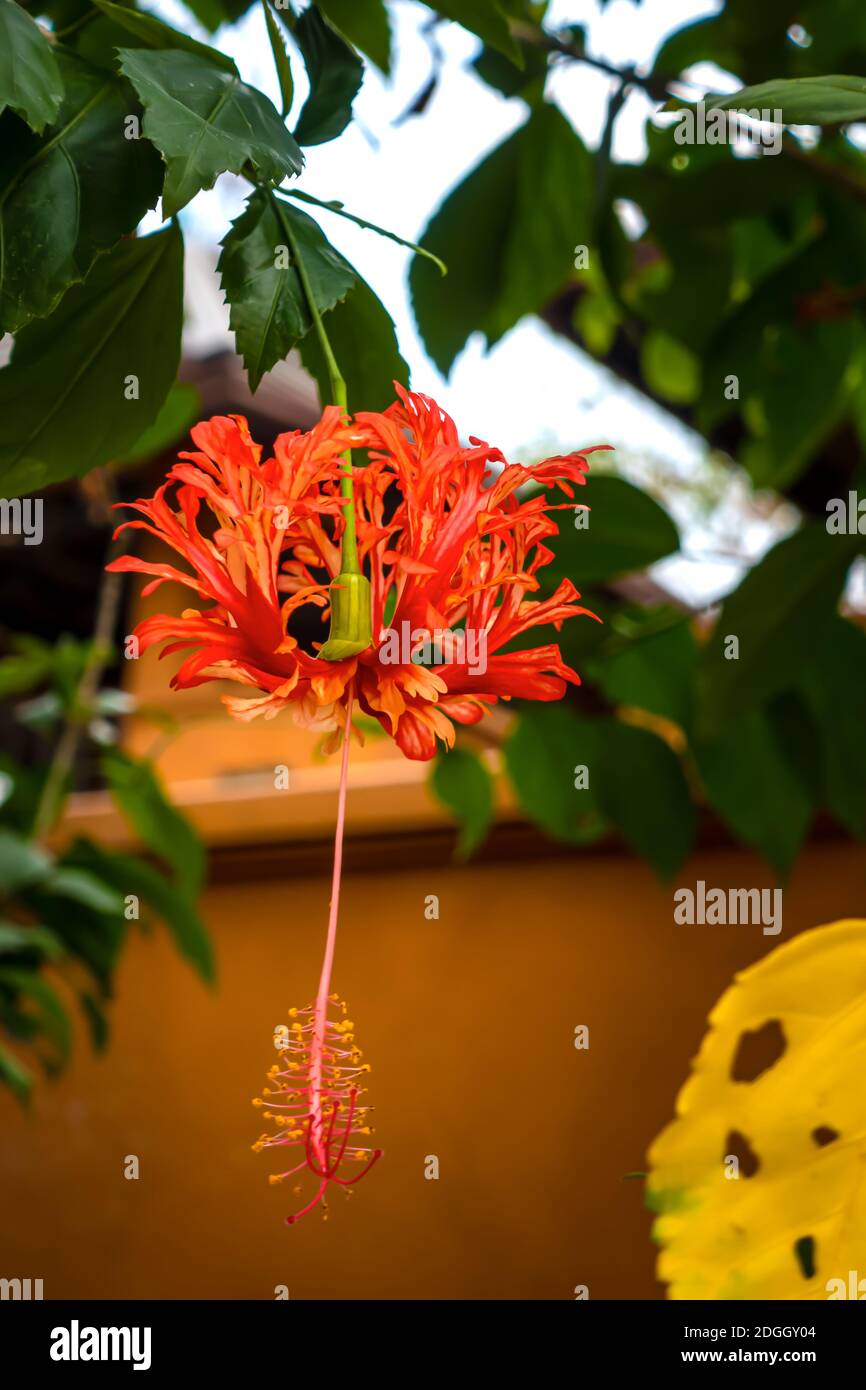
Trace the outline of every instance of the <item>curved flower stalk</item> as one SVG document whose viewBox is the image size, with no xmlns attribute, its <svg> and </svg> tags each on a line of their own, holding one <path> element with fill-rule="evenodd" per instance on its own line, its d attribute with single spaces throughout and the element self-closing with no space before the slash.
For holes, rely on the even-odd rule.
<svg viewBox="0 0 866 1390">
<path fill-rule="evenodd" d="M 145 594 L 167 581 L 188 587 L 205 606 L 145 619 L 136 630 L 142 652 L 153 645 L 187 653 L 171 684 L 184 689 L 212 680 L 230 680 L 257 692 L 252 698 L 222 697 L 237 719 L 269 718 L 288 708 L 299 723 L 333 731 L 332 746 L 343 745 L 330 914 L 319 988 L 313 1005 L 291 1011 L 283 1056 L 268 1070 L 268 1087 L 256 1101 L 276 1130 L 262 1135 L 253 1149 L 289 1149 L 290 1166 L 270 1178 L 277 1183 L 305 1173 L 314 1177 L 314 1192 L 287 1221 L 291 1224 L 325 1201 L 332 1184 L 349 1193 L 383 1152 L 358 1142 L 371 1132 L 362 1078 L 367 1074 L 344 1006 L 331 987 L 338 913 L 353 704 L 379 721 L 407 757 L 424 760 L 455 739 L 454 723 L 474 724 L 501 698 L 559 699 L 580 676 L 564 663 L 557 644 L 505 650 L 528 630 L 589 613 L 571 581 L 564 579 L 550 598 L 538 600 L 538 571 L 553 558 L 546 542 L 558 532 L 552 512 L 577 508 L 575 487 L 584 483 L 589 450 L 551 458 L 533 468 L 507 464 L 499 451 L 474 438 L 462 446 L 453 422 L 432 399 L 397 388 L 398 398 L 384 414 L 327 407 L 313 430 L 280 435 L 266 460 L 242 417 L 216 417 L 191 431 L 197 451 L 183 454 L 153 498 L 131 504 L 137 516 L 119 526 L 142 529 L 170 546 L 188 568 L 124 555 L 108 568 L 150 576 Z M 329 639 L 305 651 L 291 628 L 297 610 L 313 604 L 330 623 Z M 351 450 L 366 449 L 368 465 L 353 471 Z M 470 634 L 483 646 L 483 662 L 469 655 Z M 550 502 L 554 487 L 569 500 Z M 541 490 L 520 494 L 526 483 Z"/>
<path fill-rule="evenodd" d="M 274 1039 L 284 1056 L 267 1071 L 268 1087 L 253 1102 L 278 1128 L 275 1134 L 264 1133 L 253 1146 L 254 1152 L 281 1147 L 299 1151 L 299 1162 L 269 1179 L 273 1185 L 308 1170 L 317 1181 L 313 1198 L 285 1220 L 290 1226 L 320 1203 L 327 1218 L 326 1191 L 333 1182 L 350 1195 L 352 1188 L 372 1167 L 384 1151 L 360 1145 L 357 1138 L 373 1133 L 369 1123 L 370 1107 L 359 1102 L 366 1091 L 360 1080 L 371 1068 L 361 1061 L 362 1051 L 355 1043 L 352 1022 L 346 1018 L 347 1006 L 330 988 L 337 928 L 347 785 L 349 740 L 344 739 L 330 909 L 325 953 L 317 996 L 314 1005 L 289 1011 L 290 1025 Z M 362 1163 L 360 1170 L 347 1177 L 347 1166 Z"/>
</svg>

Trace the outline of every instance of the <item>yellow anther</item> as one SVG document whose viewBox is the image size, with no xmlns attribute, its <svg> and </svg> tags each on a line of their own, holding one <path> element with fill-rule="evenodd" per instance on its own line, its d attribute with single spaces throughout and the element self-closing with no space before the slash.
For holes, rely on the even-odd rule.
<svg viewBox="0 0 866 1390">
<path fill-rule="evenodd" d="M 268 1176 L 269 1184 L 276 1185 L 280 1183 L 283 1179 L 283 1175 L 274 1175 L 272 1174 Z"/>
<path fill-rule="evenodd" d="M 260 1098 L 256 1097 L 251 1102 L 253 1106 L 259 1108 L 264 1105 L 264 1101 Z"/>
</svg>

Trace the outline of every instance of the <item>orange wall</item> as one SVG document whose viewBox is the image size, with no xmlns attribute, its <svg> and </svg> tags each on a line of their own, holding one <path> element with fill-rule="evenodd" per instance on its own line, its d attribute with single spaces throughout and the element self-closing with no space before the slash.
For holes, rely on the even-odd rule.
<svg viewBox="0 0 866 1390">
<path fill-rule="evenodd" d="M 348 1202 L 334 1201 L 327 1225 L 314 1214 L 291 1230 L 280 1219 L 294 1201 L 290 1189 L 268 1187 L 269 1155 L 249 1152 L 263 1124 L 250 1103 L 274 1057 L 271 1033 L 289 1005 L 306 1002 L 315 990 L 327 905 L 327 883 L 313 879 L 213 888 L 203 904 L 220 952 L 220 986 L 210 993 L 179 960 L 162 933 L 132 942 L 120 974 L 110 1050 L 95 1060 L 80 1039 L 71 1071 L 57 1084 L 42 1083 L 30 1117 L 0 1096 L 0 1276 L 43 1278 L 46 1297 L 272 1298 L 275 1284 L 288 1284 L 292 1298 L 572 1298 L 575 1284 L 588 1284 L 591 1298 L 658 1297 L 641 1184 L 621 1176 L 644 1165 L 645 1147 L 668 1117 L 710 1008 L 734 972 L 773 946 L 755 927 L 680 927 L 672 922 L 672 894 L 632 859 L 602 854 L 569 860 L 354 875 L 346 880 L 335 984 L 349 1001 L 359 1041 L 374 1069 L 369 1083 L 385 1157 Z M 851 846 L 810 846 L 784 895 L 784 939 L 806 926 L 864 912 L 862 853 Z M 767 871 L 747 853 L 714 849 L 695 858 L 679 885 L 704 877 L 710 886 L 773 886 Z M 124 1155 L 140 1156 L 140 1181 L 122 1177 Z M 590 1025 L 590 1051 L 573 1049 L 574 1027 Z M 424 898 L 439 894 L 441 919 L 425 921 Z M 424 1180 L 424 1159 L 439 1156 L 440 1180 Z"/>
</svg>

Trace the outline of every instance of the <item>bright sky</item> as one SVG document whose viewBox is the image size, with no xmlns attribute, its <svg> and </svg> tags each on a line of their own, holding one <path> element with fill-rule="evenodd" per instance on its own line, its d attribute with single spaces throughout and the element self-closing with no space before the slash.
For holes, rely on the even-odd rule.
<svg viewBox="0 0 866 1390">
<path fill-rule="evenodd" d="M 621 447 L 620 459 L 636 477 L 692 478 L 705 453 L 701 440 L 587 356 L 528 317 L 487 354 L 479 334 L 472 338 L 445 383 L 426 355 L 414 323 L 407 289 L 408 251 L 325 212 L 321 218 L 332 241 L 357 266 L 391 312 L 415 388 L 435 396 L 454 417 L 462 434 L 485 437 L 512 457 L 530 457 L 605 441 Z M 358 118 L 336 142 L 307 149 L 302 187 L 321 198 L 339 198 L 353 212 L 415 240 L 446 192 L 525 120 L 526 108 L 520 99 L 505 99 L 476 78 L 469 64 L 481 44 L 455 23 L 439 28 L 439 43 L 447 55 L 438 91 L 422 117 L 394 125 L 430 76 L 429 49 L 419 30 L 431 12 L 414 0 L 389 5 L 395 30 L 396 69 L 390 83 L 370 66 L 354 109 Z M 719 11 L 719 0 L 613 0 L 604 8 L 595 0 L 553 0 L 546 22 L 551 29 L 569 23 L 587 24 L 590 53 L 619 65 L 649 64 L 663 39 L 682 24 Z M 667 503 L 687 527 L 701 562 L 669 561 L 658 576 L 694 601 L 726 591 L 738 578 L 742 563 L 715 553 L 729 529 L 739 553 L 760 553 L 772 533 L 761 519 L 743 535 L 742 490 L 716 516 L 712 536 L 703 530 L 686 495 L 679 501 L 665 488 Z M 612 80 L 582 64 L 564 64 L 550 77 L 548 90 L 590 147 L 598 144 Z M 278 91 L 261 8 L 257 5 L 235 26 L 224 28 L 212 41 L 235 58 L 242 76 L 277 101 Z M 212 246 L 243 207 L 247 184 L 225 175 L 211 192 L 200 195 L 183 215 L 187 234 Z M 614 157 L 637 160 L 644 149 L 643 124 L 650 106 L 644 94 L 633 91 L 616 123 Z M 178 0 L 152 0 L 155 10 L 189 32 L 208 38 Z M 296 95 L 290 126 L 307 92 L 301 63 L 293 61 Z M 717 72 L 705 79 L 716 86 Z"/>
</svg>

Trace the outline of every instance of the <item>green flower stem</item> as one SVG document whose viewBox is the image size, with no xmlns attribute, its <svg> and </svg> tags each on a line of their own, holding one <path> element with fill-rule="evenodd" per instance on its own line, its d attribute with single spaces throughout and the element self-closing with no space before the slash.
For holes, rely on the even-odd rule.
<svg viewBox="0 0 866 1390">
<path fill-rule="evenodd" d="M 326 365 L 329 381 L 331 401 L 346 414 L 348 408 L 346 384 L 338 365 L 323 323 L 296 237 L 278 199 L 274 199 L 278 213 L 307 302 L 313 324 Z M 341 550 L 341 574 L 361 574 L 357 550 L 352 458 L 351 449 L 343 454 L 345 468 L 341 481 L 341 495 L 348 501 L 343 511 L 345 524 Z"/>
<path fill-rule="evenodd" d="M 281 188 L 278 193 L 282 197 L 291 197 L 330 212 L 346 219 L 363 229 L 372 231 L 395 242 L 399 245 L 409 249 L 435 264 L 443 276 L 447 274 L 447 267 L 441 259 L 423 246 L 406 239 L 391 231 L 351 213 L 337 200 L 324 201 L 297 188 Z"/>
</svg>

